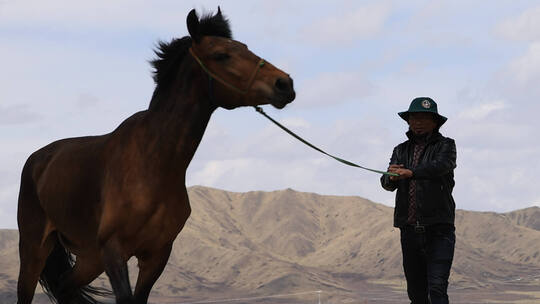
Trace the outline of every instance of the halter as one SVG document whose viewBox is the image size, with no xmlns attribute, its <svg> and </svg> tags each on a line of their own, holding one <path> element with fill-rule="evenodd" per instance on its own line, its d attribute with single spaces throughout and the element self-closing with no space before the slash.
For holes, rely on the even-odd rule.
<svg viewBox="0 0 540 304">
<path fill-rule="evenodd" d="M 245 96 L 249 92 L 257 74 L 261 67 L 265 65 L 264 59 L 260 58 L 258 63 L 251 75 L 249 79 L 247 87 L 245 89 L 241 89 L 228 82 L 209 70 L 195 53 L 190 46 L 189 51 L 193 57 L 199 64 L 201 67 L 207 74 L 209 78 L 209 87 L 210 93 L 209 91 L 211 102 L 212 100 L 212 95 L 213 87 L 212 80 L 214 79 L 227 87 L 240 94 Z"/>
</svg>

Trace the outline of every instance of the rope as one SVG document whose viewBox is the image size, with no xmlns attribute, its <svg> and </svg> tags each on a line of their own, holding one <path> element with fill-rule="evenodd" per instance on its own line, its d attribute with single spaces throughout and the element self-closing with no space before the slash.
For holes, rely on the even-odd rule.
<svg viewBox="0 0 540 304">
<path fill-rule="evenodd" d="M 369 168 L 359 165 L 347 160 L 337 157 L 326 152 L 310 143 L 299 136 L 290 130 L 273 119 L 264 112 L 262 108 L 258 106 L 254 106 L 256 111 L 264 116 L 286 132 L 295 138 L 313 149 L 334 159 L 344 164 L 380 174 L 392 176 L 399 176 L 398 174 Z"/>
</svg>

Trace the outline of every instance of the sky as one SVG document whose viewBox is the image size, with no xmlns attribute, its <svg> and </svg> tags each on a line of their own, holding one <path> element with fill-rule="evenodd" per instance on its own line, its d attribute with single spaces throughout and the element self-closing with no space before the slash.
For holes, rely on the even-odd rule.
<svg viewBox="0 0 540 304">
<path fill-rule="evenodd" d="M 218 4 L 229 19 L 234 38 L 293 77 L 297 96 L 295 101 L 281 111 L 265 105 L 267 113 L 327 152 L 371 168 L 386 169 L 394 146 L 406 140 L 407 125 L 396 113 L 407 109 L 411 100 L 419 96 L 431 96 L 438 104 L 439 113 L 449 118 L 440 133 L 455 139 L 458 152 L 454 196 L 458 209 L 503 212 L 540 205 L 540 192 L 533 173 L 540 171 L 540 143 L 536 134 L 540 127 L 540 4 L 536 1 L 385 1 L 126 1 L 2 0 L 0 6 L 0 228 L 16 228 L 17 201 L 21 170 L 29 155 L 44 145 L 61 138 L 109 133 L 125 119 L 136 112 L 147 108 L 154 88 L 149 61 L 155 57 L 153 51 L 158 42 L 187 36 L 186 16 L 193 7 L 200 13 L 216 12 Z M 384 191 L 380 186 L 378 174 L 343 165 L 296 141 L 249 107 L 231 110 L 218 109 L 213 115 L 200 146 L 187 172 L 187 186 L 200 185 L 238 192 L 257 190 L 271 191 L 289 188 L 328 195 L 355 195 L 393 207 L 395 193 Z"/>
</svg>

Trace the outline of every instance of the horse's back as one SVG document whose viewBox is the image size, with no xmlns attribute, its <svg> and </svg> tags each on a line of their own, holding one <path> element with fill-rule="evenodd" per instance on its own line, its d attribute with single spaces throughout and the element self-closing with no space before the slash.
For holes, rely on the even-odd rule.
<svg viewBox="0 0 540 304">
<path fill-rule="evenodd" d="M 57 159 L 66 153 L 77 153 L 84 149 L 93 145 L 99 145 L 99 142 L 103 140 L 106 135 L 102 136 L 91 136 L 68 138 L 55 141 L 33 152 L 28 158 L 23 169 L 23 173 L 30 171 L 34 180 L 37 181 L 41 178 L 41 176 L 48 167 L 52 159 Z"/>
<path fill-rule="evenodd" d="M 104 141 L 108 135 L 101 136 L 93 136 L 69 138 L 56 141 L 34 152 L 29 158 L 23 170 L 30 170 L 32 173 L 32 177 L 40 190 L 49 183 L 53 183 L 57 186 L 75 177 L 79 179 L 97 169 L 101 164 L 103 145 Z"/>
</svg>

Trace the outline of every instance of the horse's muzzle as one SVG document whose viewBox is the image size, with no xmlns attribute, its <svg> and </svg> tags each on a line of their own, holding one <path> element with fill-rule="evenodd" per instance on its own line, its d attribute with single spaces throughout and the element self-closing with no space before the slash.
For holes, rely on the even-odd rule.
<svg viewBox="0 0 540 304">
<path fill-rule="evenodd" d="M 277 79 L 274 85 L 274 91 L 275 95 L 272 102 L 273 106 L 280 109 L 286 105 L 294 100 L 296 95 L 293 86 L 293 79 L 287 76 L 286 78 L 281 77 Z"/>
</svg>

